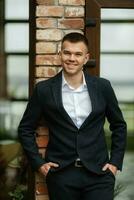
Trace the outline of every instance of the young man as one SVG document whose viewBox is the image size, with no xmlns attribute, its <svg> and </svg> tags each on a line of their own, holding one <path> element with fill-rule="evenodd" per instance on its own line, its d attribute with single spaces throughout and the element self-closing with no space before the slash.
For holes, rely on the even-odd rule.
<svg viewBox="0 0 134 200">
<path fill-rule="evenodd" d="M 63 70 L 54 77 L 46 81 L 42 81 L 36 85 L 18 129 L 19 133 L 19 137 L 25 151 L 33 168 L 40 171 L 46 178 L 50 200 L 113 200 L 115 179 L 116 171 L 122 169 L 122 165 L 126 142 L 126 124 L 124 120 L 114 93 L 109 81 L 101 78 L 91 76 L 83 72 L 83 67 L 89 59 L 88 45 L 88 41 L 86 37 L 79 33 L 70 33 L 63 38 L 60 55 L 61 62 Z M 49 129 L 49 141 L 44 159 L 41 158 L 36 145 L 34 133 L 38 122 L 42 116 L 47 122 Z M 110 129 L 112 133 L 112 143 L 110 157 L 108 154 L 108 150 L 106 145 L 103 127 L 105 122 L 105 118 L 107 118 L 110 124 Z"/>
</svg>

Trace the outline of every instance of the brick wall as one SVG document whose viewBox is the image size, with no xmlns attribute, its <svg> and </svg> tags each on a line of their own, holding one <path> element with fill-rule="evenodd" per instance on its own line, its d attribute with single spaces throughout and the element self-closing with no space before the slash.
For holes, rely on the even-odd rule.
<svg viewBox="0 0 134 200">
<path fill-rule="evenodd" d="M 36 82 L 50 78 L 58 73 L 61 68 L 60 63 L 58 56 L 58 52 L 60 48 L 60 42 L 63 36 L 70 32 L 75 31 L 83 33 L 84 26 L 85 4 L 85 0 L 36 0 L 37 5 L 36 8 L 36 63 L 35 78 Z M 36 173 L 35 178 L 35 200 L 48 200 L 47 188 L 44 184 L 44 178 L 40 174 Z M 47 145 L 49 135 L 47 127 L 42 127 L 40 126 L 37 131 L 37 141 L 39 148 L 40 153 L 44 156 L 44 149 Z"/>
</svg>

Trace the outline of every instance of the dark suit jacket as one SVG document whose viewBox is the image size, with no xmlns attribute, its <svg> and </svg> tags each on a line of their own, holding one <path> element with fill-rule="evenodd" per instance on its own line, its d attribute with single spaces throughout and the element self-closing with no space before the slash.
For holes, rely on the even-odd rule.
<svg viewBox="0 0 134 200">
<path fill-rule="evenodd" d="M 102 168 L 104 164 L 108 162 L 112 164 L 117 166 L 121 171 L 122 165 L 126 143 L 126 124 L 124 120 L 114 93 L 109 81 L 101 78 L 95 77 L 85 74 L 85 78 L 91 100 L 92 107 L 92 111 L 86 119 L 79 129 L 75 125 L 65 110 L 62 104 L 62 96 L 61 92 L 62 80 L 62 73 L 60 72 L 59 74 L 52 78 L 46 81 L 39 82 L 35 87 L 32 97 L 30 99 L 23 117 L 20 123 L 18 130 L 20 140 L 32 166 L 36 170 L 43 164 L 50 161 L 57 163 L 61 166 L 56 170 L 58 170 L 68 165 L 74 161 L 78 157 L 79 157 L 87 169 L 99 174 L 103 173 Z M 49 128 L 49 141 L 46 152 L 45 159 L 42 159 L 38 152 L 37 146 L 35 142 L 35 132 L 37 125 L 38 121 L 42 115 L 46 120 Z M 105 122 L 105 117 L 107 118 L 110 124 L 110 129 L 112 133 L 112 141 L 110 157 L 108 154 L 108 151 L 105 139 L 104 131 L 103 127 Z"/>
</svg>

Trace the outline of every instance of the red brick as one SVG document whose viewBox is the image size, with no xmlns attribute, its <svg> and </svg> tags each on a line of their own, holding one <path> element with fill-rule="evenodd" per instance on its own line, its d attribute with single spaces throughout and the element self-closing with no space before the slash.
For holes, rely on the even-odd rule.
<svg viewBox="0 0 134 200">
<path fill-rule="evenodd" d="M 37 32 L 36 37 L 37 41 L 36 46 L 36 54 L 42 54 L 40 55 L 36 55 L 36 66 L 37 64 L 35 75 L 35 81 L 38 82 L 42 80 L 45 80 L 56 75 L 61 68 L 60 65 L 61 65 L 59 57 L 56 53 L 61 48 L 59 43 L 62 39 L 64 35 L 70 32 L 74 31 L 81 32 L 84 27 L 84 10 L 85 0 L 35 0 L 38 5 L 36 11 L 36 18 L 37 16 L 36 22 Z M 35 183 L 35 200 L 49 200 L 47 193 L 47 189 L 44 176 L 38 173 L 38 178 L 36 174 Z M 40 136 L 37 137 L 37 143 L 39 146 L 39 152 L 44 159 L 46 147 L 48 143 L 49 137 L 48 129 L 40 126 L 37 131 Z M 50 55 L 41 55 L 43 54 L 52 54 Z"/>
<path fill-rule="evenodd" d="M 35 172 L 35 179 L 36 183 L 41 182 L 45 181 L 44 180 L 44 176 L 39 172 Z M 45 186 L 46 186 L 45 182 L 44 185 Z"/>
<path fill-rule="evenodd" d="M 57 48 L 57 44 L 53 42 L 54 43 L 50 42 L 37 42 L 36 45 L 36 53 L 39 54 L 43 53 L 47 54 L 51 54 L 56 53 Z"/>
<path fill-rule="evenodd" d="M 42 183 L 40 182 L 38 183 L 36 183 L 36 189 L 35 187 L 36 191 L 36 194 L 40 195 L 43 194 L 48 194 L 47 185 L 46 187 L 43 181 Z"/>
<path fill-rule="evenodd" d="M 48 127 L 39 126 L 36 131 L 38 134 L 39 135 L 48 135 L 49 131 Z"/>
<path fill-rule="evenodd" d="M 85 5 L 85 0 L 59 0 L 59 5 Z"/>
<path fill-rule="evenodd" d="M 37 18 L 36 21 L 36 27 L 39 28 L 56 28 L 57 24 L 57 20 L 56 19 L 44 18 Z"/>
<path fill-rule="evenodd" d="M 36 16 L 45 16 L 58 17 L 62 17 L 64 13 L 64 7 L 62 6 L 43 6 L 39 5 L 41 6 L 37 6 L 36 11 Z"/>
<path fill-rule="evenodd" d="M 63 35 L 63 34 L 62 30 L 56 29 L 46 29 L 44 30 L 37 30 L 36 35 L 37 40 L 53 41 L 60 41 L 62 39 Z"/>
<path fill-rule="evenodd" d="M 36 137 L 36 142 L 39 148 L 42 148 L 47 147 L 48 141 L 48 136 L 40 136 Z"/>
<path fill-rule="evenodd" d="M 49 78 L 55 76 L 57 74 L 57 70 L 56 67 L 37 67 L 36 70 L 36 77 L 41 77 L 39 78 L 44 77 L 48 77 Z"/>
<path fill-rule="evenodd" d="M 75 7 L 66 7 L 65 10 L 65 15 L 63 16 L 68 17 L 84 17 L 84 7 L 80 6 L 82 7 L 77 7 L 79 6 Z"/>
<path fill-rule="evenodd" d="M 53 5 L 58 1 L 56 0 L 36 0 L 37 4 L 49 5 Z"/>
<path fill-rule="evenodd" d="M 36 199 L 34 200 L 49 200 L 49 199 L 48 195 L 36 195 Z"/>
<path fill-rule="evenodd" d="M 36 58 L 36 65 L 60 65 L 61 63 L 58 55 L 37 55 Z"/>
<path fill-rule="evenodd" d="M 84 27 L 84 20 L 82 19 L 60 19 L 58 22 L 58 28 L 65 29 L 71 29 L 69 28 L 74 29 L 83 29 Z"/>
</svg>

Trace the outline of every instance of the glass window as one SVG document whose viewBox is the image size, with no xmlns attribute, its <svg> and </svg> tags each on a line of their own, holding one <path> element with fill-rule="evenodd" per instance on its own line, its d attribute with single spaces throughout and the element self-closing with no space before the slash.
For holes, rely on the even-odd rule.
<svg viewBox="0 0 134 200">
<path fill-rule="evenodd" d="M 21 156 L 20 158 L 21 151 L 20 147 L 18 143 L 18 136 L 17 132 L 18 126 L 23 114 L 27 103 L 28 95 L 29 71 L 29 9 L 29 5 L 30 1 L 26 0 L 2 0 L 0 3 L 0 15 L 2 19 L 0 22 L 1 23 L 0 30 L 0 41 L 2 41 L 0 47 L 2 54 L 0 58 L 0 79 L 4 86 L 3 90 L 0 94 L 0 142 L 2 150 L 0 156 L 1 156 L 3 165 L 2 166 L 3 176 L 2 173 L 0 179 L 5 181 L 4 187 L 2 182 L 1 185 L 3 190 L 0 191 L 0 199 L 9 199 L 9 193 L 12 189 L 15 191 L 14 189 L 18 188 L 18 185 L 21 185 L 25 190 L 23 194 L 28 192 L 27 191 L 26 173 L 22 171 L 23 167 L 26 171 L 26 167 L 23 161 L 20 162 Z M 14 145 L 11 148 L 10 144 Z M 18 174 L 20 178 L 18 180 Z M 22 181 L 22 176 L 24 178 Z"/>
<path fill-rule="evenodd" d="M 0 138 L 4 132 L 6 140 L 8 135 L 8 139 L 12 138 L 16 138 L 17 132 L 17 128 L 21 118 L 26 106 L 27 102 L 23 102 L 23 101 L 18 102 L 16 101 L 12 102 L 8 100 L 0 100 L 0 131 Z M 4 139 L 3 137 L 2 139 Z"/>
<path fill-rule="evenodd" d="M 5 8 L 5 18 L 8 19 L 28 19 L 29 17 L 29 1 L 27 0 L 5 0 L 6 7 Z"/>
<path fill-rule="evenodd" d="M 106 52 L 113 51 L 119 51 L 121 52 L 126 51 L 133 52 L 134 50 L 134 23 L 102 23 L 101 26 L 101 51 L 108 51 Z"/>
<path fill-rule="evenodd" d="M 100 76 L 109 79 L 113 87 L 115 92 L 125 119 L 127 123 L 128 127 L 128 131 L 129 137 L 132 133 L 133 135 L 134 127 L 134 71 L 134 42 L 133 38 L 134 32 L 134 9 L 102 9 L 101 14 L 102 18 L 101 29 L 101 46 L 100 69 Z M 107 123 L 105 127 L 108 132 Z"/>
<path fill-rule="evenodd" d="M 8 92 L 9 96 L 17 98 L 28 98 L 28 64 L 29 64 L 28 60 L 28 56 L 24 56 L 20 55 L 21 56 L 9 55 L 11 56 L 7 56 L 7 68 L 8 86 Z"/>
<path fill-rule="evenodd" d="M 115 9 L 111 8 L 113 9 L 107 8 L 109 9 L 101 9 L 101 18 L 102 20 L 105 19 L 117 20 L 122 19 L 128 20 L 129 19 L 134 19 L 134 10 L 132 9 Z"/>
<path fill-rule="evenodd" d="M 134 56 L 130 55 L 101 55 L 101 64 L 100 73 L 102 77 L 107 78 L 111 82 L 113 86 L 117 97 L 119 101 L 124 102 L 133 102 L 134 100 Z"/>
<path fill-rule="evenodd" d="M 118 54 L 114 55 L 108 55 L 102 54 L 101 57 L 101 64 L 100 73 L 103 77 L 107 77 L 114 82 L 121 82 L 119 83 L 126 82 L 124 83 L 133 82 L 134 84 L 134 55 L 122 55 Z"/>
<path fill-rule="evenodd" d="M 10 116 L 10 124 L 11 122 L 10 129 L 12 126 L 12 130 L 10 130 L 11 132 L 12 137 L 14 137 L 18 134 L 17 133 L 16 127 L 18 127 L 20 120 L 22 117 L 22 115 L 26 107 L 27 103 L 27 102 L 20 101 L 20 102 L 15 101 L 13 102 L 11 102 L 13 103 L 9 105 L 11 106 L 10 110 L 11 108 L 10 113 L 11 111 Z"/>
<path fill-rule="evenodd" d="M 5 51 L 8 52 L 28 52 L 29 46 L 29 27 L 28 23 L 7 23 L 5 26 Z"/>
</svg>

